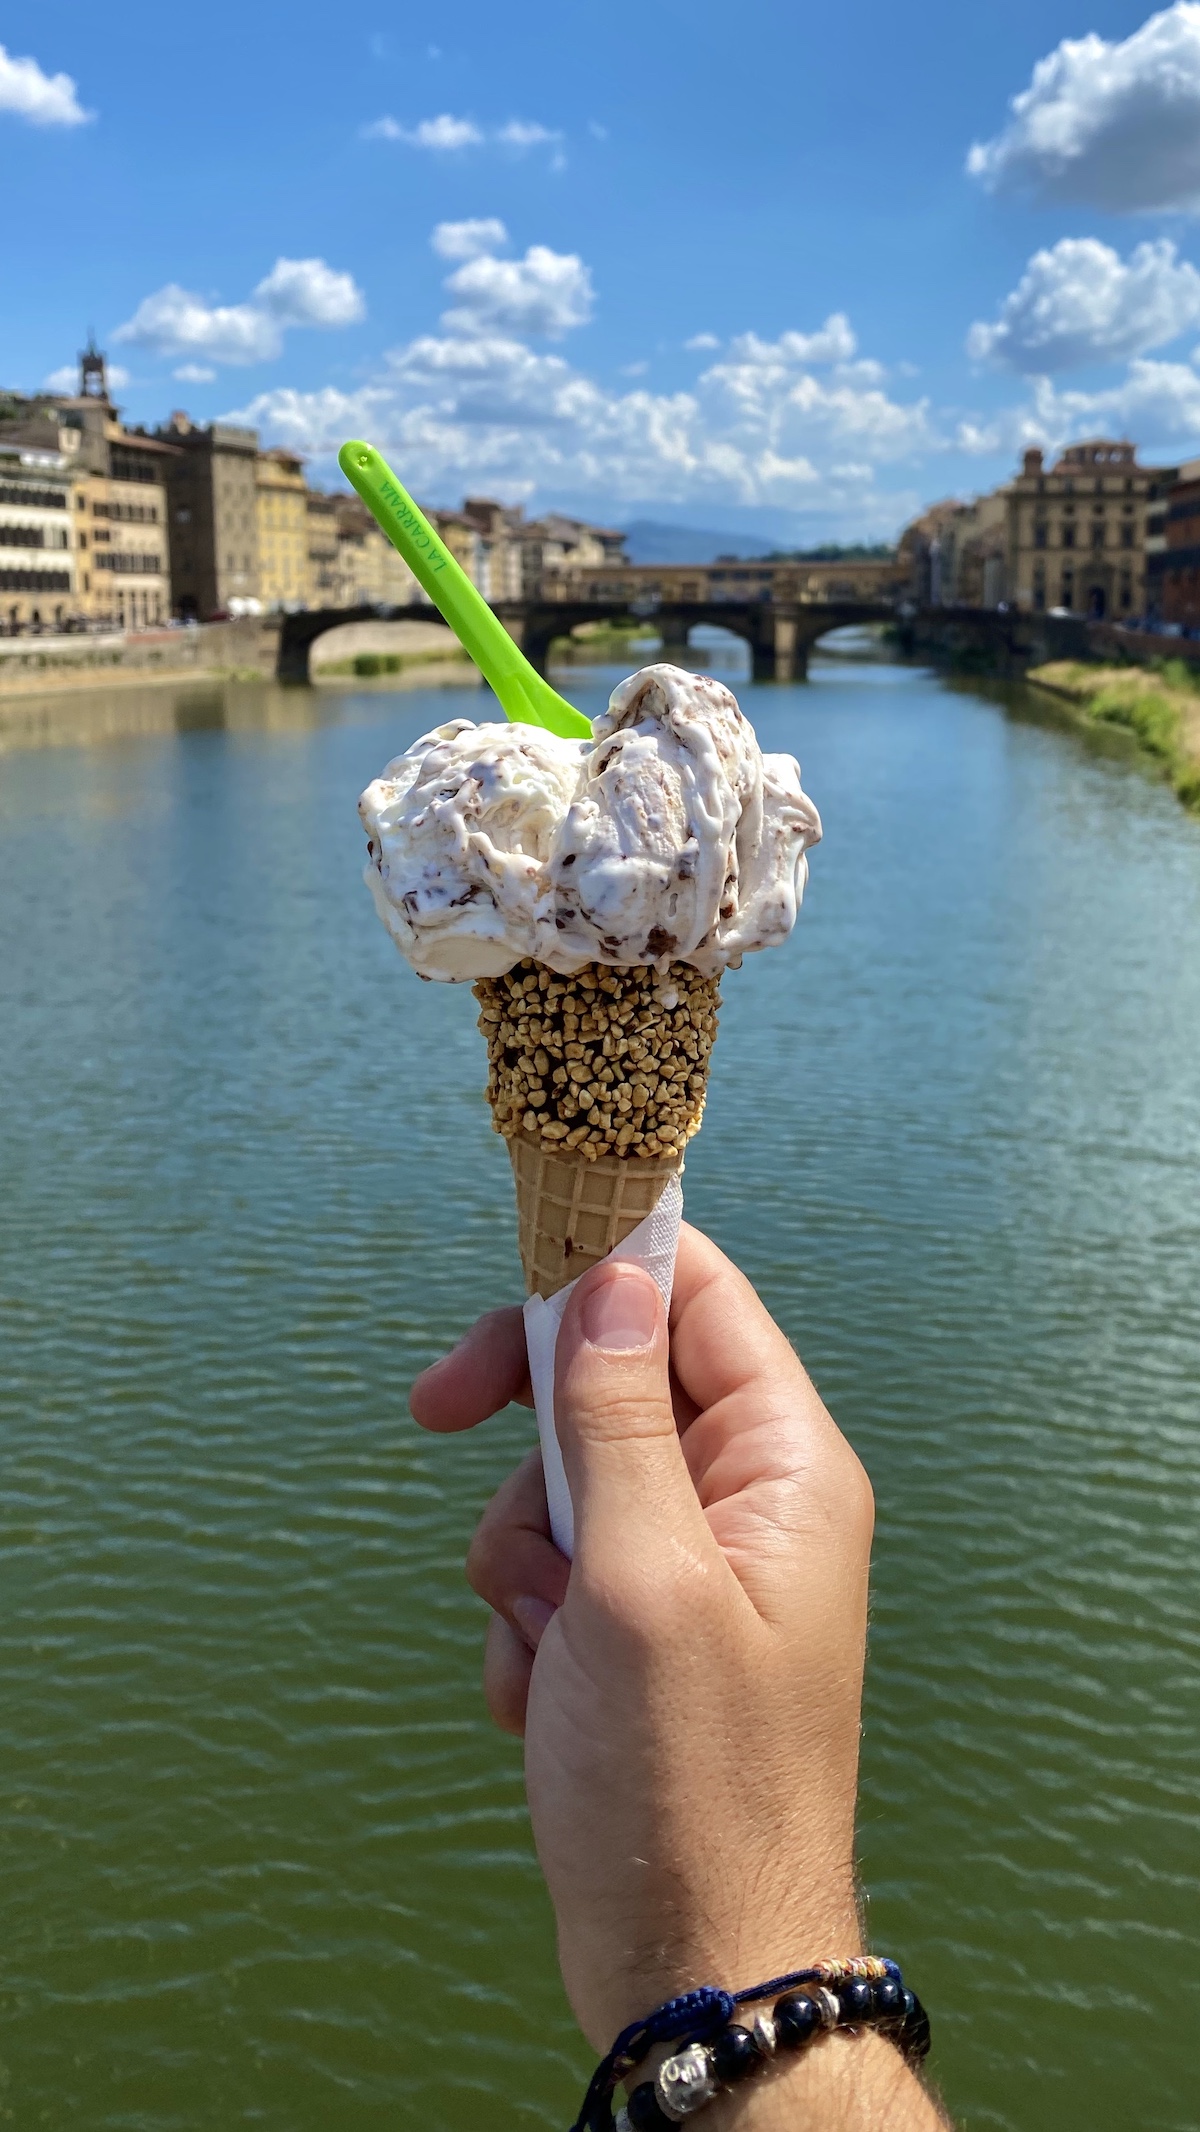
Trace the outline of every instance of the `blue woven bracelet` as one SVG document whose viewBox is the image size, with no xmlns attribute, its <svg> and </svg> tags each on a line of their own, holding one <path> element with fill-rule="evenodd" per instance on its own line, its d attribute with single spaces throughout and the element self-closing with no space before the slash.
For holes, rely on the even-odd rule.
<svg viewBox="0 0 1200 2132">
<path fill-rule="evenodd" d="M 706 1985 L 668 2001 L 624 2030 L 597 2068 L 571 2132 L 666 2132 L 726 2090 L 758 2072 L 779 2052 L 796 2052 L 833 2029 L 873 2026 L 896 2042 L 909 2062 L 919 2062 L 929 2050 L 930 2023 L 917 1997 L 905 1987 L 899 1966 L 889 1959 L 865 1956 L 821 1963 L 734 1993 Z M 662 2043 L 678 2046 L 652 2080 L 635 2087 L 615 2120 L 612 2112 L 615 2088 Z M 776 2003 L 746 2026 L 734 2020 L 738 2008 L 770 1999 Z"/>
</svg>

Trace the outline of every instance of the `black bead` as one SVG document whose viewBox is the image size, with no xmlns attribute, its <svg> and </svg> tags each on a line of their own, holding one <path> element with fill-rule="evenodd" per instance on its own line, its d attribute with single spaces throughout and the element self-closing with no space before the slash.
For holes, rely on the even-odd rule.
<svg viewBox="0 0 1200 2132">
<path fill-rule="evenodd" d="M 906 2059 L 915 2062 L 923 2060 L 929 2051 L 931 2042 L 931 2028 L 929 2018 L 919 2000 L 913 1994 L 905 1992 L 906 2001 L 911 2000 L 911 2011 L 907 2011 L 899 2035 L 899 2042 Z"/>
<path fill-rule="evenodd" d="M 717 2078 L 723 2085 L 732 2086 L 752 2075 L 764 2062 L 764 2054 L 758 2040 L 751 2031 L 741 2026 L 733 2025 L 718 2035 L 709 2046 L 712 2067 Z"/>
<path fill-rule="evenodd" d="M 845 1980 L 836 1988 L 843 2021 L 850 2023 L 868 2021 L 874 2012 L 874 1993 L 871 1982 L 865 1977 L 856 1976 Z"/>
<path fill-rule="evenodd" d="M 875 2017 L 881 2021 L 890 2021 L 900 2018 L 904 2011 L 904 1993 L 900 1984 L 892 1976 L 886 1976 L 875 1983 Z"/>
<path fill-rule="evenodd" d="M 672 2122 L 661 2109 L 653 2083 L 646 2082 L 633 2089 L 628 2098 L 626 2107 L 630 2122 L 637 2132 L 672 2132 Z"/>
<path fill-rule="evenodd" d="M 821 2030 L 822 2024 L 818 2008 L 810 1996 L 801 1992 L 792 1992 L 784 1995 L 775 2002 L 773 2016 L 776 2026 L 778 2044 L 781 2048 L 794 2050 L 804 2047 Z"/>
</svg>

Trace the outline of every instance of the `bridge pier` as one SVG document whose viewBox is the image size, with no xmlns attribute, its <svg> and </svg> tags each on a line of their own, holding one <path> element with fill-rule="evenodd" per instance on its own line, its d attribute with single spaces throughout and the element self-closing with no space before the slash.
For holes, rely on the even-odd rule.
<svg viewBox="0 0 1200 2132">
<path fill-rule="evenodd" d="M 796 614 L 785 609 L 767 609 L 755 618 L 757 625 L 749 639 L 753 678 L 757 681 L 792 682 L 806 677 L 809 642 L 800 625 Z"/>
<path fill-rule="evenodd" d="M 686 667 L 689 653 L 687 620 L 678 616 L 669 614 L 656 618 L 660 639 L 659 662 Z"/>
</svg>

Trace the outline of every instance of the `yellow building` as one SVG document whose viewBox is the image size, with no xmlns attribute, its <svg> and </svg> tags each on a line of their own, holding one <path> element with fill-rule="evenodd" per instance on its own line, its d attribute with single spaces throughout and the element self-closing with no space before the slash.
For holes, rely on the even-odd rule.
<svg viewBox="0 0 1200 2132">
<path fill-rule="evenodd" d="M 170 449 L 137 433 L 126 432 L 116 420 L 104 424 L 102 468 L 78 466 L 75 483 L 76 575 L 77 607 L 84 618 L 128 631 L 164 625 L 171 615 L 166 472 Z"/>
<path fill-rule="evenodd" d="M 338 556 L 338 497 L 317 491 L 307 491 L 305 501 L 307 534 L 308 586 L 308 607 L 317 610 L 335 607 L 339 604 Z"/>
<path fill-rule="evenodd" d="M 372 514 L 356 495 L 338 498 L 338 557 L 336 606 L 350 608 L 366 605 L 406 607 L 420 601 L 423 596 L 413 573 L 387 537 L 382 532 Z"/>
<path fill-rule="evenodd" d="M 280 447 L 258 452 L 256 467 L 256 516 L 259 562 L 259 596 L 267 609 L 295 609 L 311 604 L 310 585 L 308 496 L 301 457 Z"/>
<path fill-rule="evenodd" d="M 104 357 L 91 343 L 80 357 L 80 390 L 74 397 L 46 396 L 45 404 L 65 431 L 75 433 L 71 459 L 74 496 L 75 608 L 80 619 L 132 632 L 164 625 L 171 616 L 167 475 L 178 454 L 171 444 L 124 427 L 110 398 Z"/>
</svg>

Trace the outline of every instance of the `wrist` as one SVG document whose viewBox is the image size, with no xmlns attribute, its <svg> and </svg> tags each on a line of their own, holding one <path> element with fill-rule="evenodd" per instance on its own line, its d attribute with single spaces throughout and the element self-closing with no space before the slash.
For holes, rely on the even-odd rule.
<svg viewBox="0 0 1200 2132">
<path fill-rule="evenodd" d="M 840 1958 L 771 1978 L 735 1996 L 717 1987 L 698 1988 L 662 2004 L 621 2033 L 594 2075 L 574 2131 L 611 2120 L 605 2101 L 618 2079 L 626 2085 L 627 2099 L 617 2118 L 619 2132 L 671 2132 L 672 2125 L 702 2110 L 712 2131 L 741 2125 L 768 2132 L 780 2110 L 800 2100 L 811 2123 L 836 2129 L 890 2123 L 893 2103 L 904 2105 L 897 2123 L 915 2127 L 939 2122 L 912 2071 L 929 2049 L 929 2018 L 894 1961 L 870 1955 Z M 771 2072 L 810 2070 L 780 2104 L 780 2081 Z M 829 2050 L 834 2042 L 854 2044 L 853 2052 Z M 765 2084 L 772 2101 L 752 2103 Z"/>
<path fill-rule="evenodd" d="M 696 2118 L 697 2132 L 795 2132 L 802 2126 L 810 2132 L 866 2132 L 866 2128 L 886 2125 L 889 2132 L 941 2132 L 947 2122 L 894 2044 L 876 2033 L 833 2032 L 800 2057 L 774 2063 L 759 2079 L 723 2093 Z"/>
<path fill-rule="evenodd" d="M 754 1901 L 723 1904 L 718 1891 L 711 1889 L 704 1910 L 688 1916 L 673 1908 L 664 1889 L 655 1904 L 656 1921 L 668 1926 L 659 1939 L 628 1949 L 618 1976 L 610 1975 L 602 2006 L 589 2003 L 586 2030 L 600 2051 L 622 2027 L 668 1999 L 706 1984 L 736 1990 L 749 1980 L 782 1975 L 794 1969 L 798 1947 L 815 1963 L 826 1958 L 856 1956 L 863 1952 L 862 1928 L 853 1873 L 848 1870 L 796 1876 L 792 1885 L 764 1903 L 761 1890 L 753 1890 Z M 574 1978 L 568 1975 L 568 1988 L 574 2000 Z"/>
</svg>

